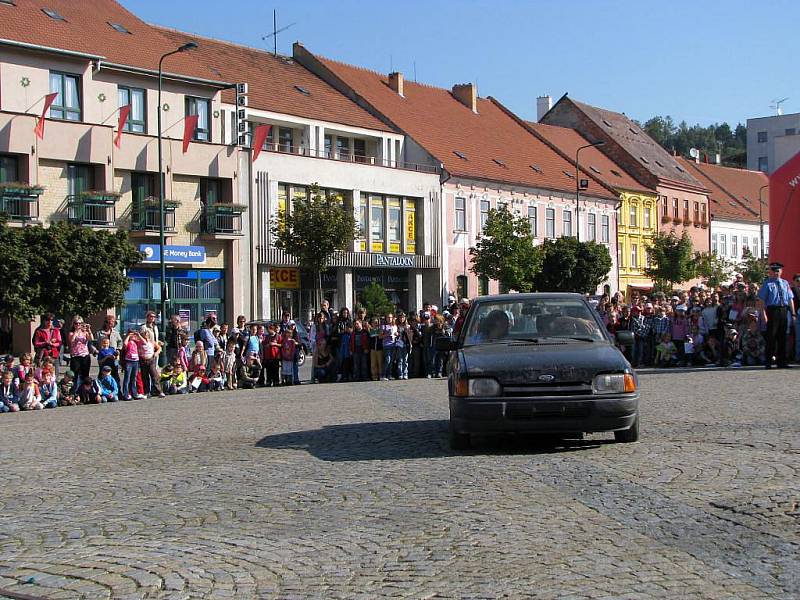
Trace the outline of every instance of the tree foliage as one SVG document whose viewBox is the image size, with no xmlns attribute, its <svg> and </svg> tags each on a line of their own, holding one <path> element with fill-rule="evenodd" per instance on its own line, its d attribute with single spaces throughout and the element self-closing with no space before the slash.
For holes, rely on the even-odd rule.
<svg viewBox="0 0 800 600">
<path fill-rule="evenodd" d="M 529 292 L 533 290 L 533 281 L 541 267 L 541 253 L 535 245 L 528 221 L 524 218 L 515 216 L 506 209 L 497 210 L 491 209 L 489 213 L 482 235 L 475 247 L 469 249 L 472 260 L 471 271 L 477 275 L 497 280 L 503 287 L 521 292 Z"/>
<path fill-rule="evenodd" d="M 552 240 L 545 240 L 540 247 L 543 262 L 541 271 L 534 278 L 534 290 L 539 291 L 547 291 L 593 293 L 607 278 L 613 263 L 607 247 L 594 241 L 580 242 L 575 237 L 563 237 Z"/>
<path fill-rule="evenodd" d="M 683 156 L 688 156 L 690 148 L 697 148 L 701 153 L 701 157 L 706 156 L 711 161 L 716 153 L 721 153 L 723 163 L 733 166 L 744 166 L 742 161 L 746 151 L 746 127 L 742 124 L 738 124 L 734 129 L 726 122 L 704 126 L 697 124 L 689 126 L 684 120 L 676 124 L 670 116 L 655 116 L 645 122 L 642 126 L 646 133 L 668 151 L 677 153 Z"/>
<path fill-rule="evenodd" d="M 667 233 L 658 232 L 654 237 L 648 252 L 651 266 L 645 269 L 645 274 L 654 281 L 659 289 L 663 289 L 667 283 L 672 288 L 677 284 L 690 279 L 695 276 L 695 264 L 691 240 L 686 232 L 679 238 L 674 231 Z"/>
<path fill-rule="evenodd" d="M 738 267 L 739 271 L 742 275 L 744 280 L 749 283 L 756 283 L 760 284 L 766 276 L 767 268 L 769 263 L 768 258 L 758 258 L 752 254 L 750 250 L 746 249 L 743 254 L 742 260 Z"/>
<path fill-rule="evenodd" d="M 300 269 L 312 276 L 319 301 L 320 274 L 331 262 L 337 253 L 345 251 L 350 243 L 358 234 L 358 229 L 353 213 L 345 209 L 341 197 L 322 194 L 317 184 L 313 184 L 307 198 L 295 200 L 290 213 L 281 213 L 271 220 L 271 230 L 276 247 L 283 250 L 298 261 Z"/>
<path fill-rule="evenodd" d="M 710 253 L 696 253 L 694 260 L 694 270 L 696 275 L 704 280 L 705 284 L 712 288 L 716 288 L 723 283 L 730 281 L 733 273 L 734 265 L 725 259 L 709 252 Z"/>
<path fill-rule="evenodd" d="M 122 303 L 124 293 L 130 285 L 124 272 L 141 261 L 142 255 L 131 244 L 125 232 L 98 231 L 64 222 L 57 223 L 47 228 L 39 226 L 12 228 L 0 221 L 0 279 L 5 283 L 0 288 L 0 314 L 24 321 L 46 311 L 61 315 L 73 314 L 90 315 Z"/>
<path fill-rule="evenodd" d="M 364 288 L 361 294 L 361 298 L 362 304 L 367 311 L 367 315 L 371 317 L 375 316 L 380 317 L 389 313 L 394 313 L 395 308 L 391 302 L 384 288 L 379 284 L 373 281 Z"/>
</svg>

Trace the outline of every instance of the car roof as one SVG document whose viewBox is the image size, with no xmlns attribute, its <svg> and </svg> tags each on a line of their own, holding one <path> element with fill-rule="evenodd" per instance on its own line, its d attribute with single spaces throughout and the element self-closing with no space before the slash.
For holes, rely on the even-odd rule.
<svg viewBox="0 0 800 600">
<path fill-rule="evenodd" d="M 534 293 L 513 293 L 481 296 L 475 299 L 474 302 L 490 302 L 502 301 L 515 302 L 530 300 L 553 299 L 585 299 L 585 295 L 577 293 L 555 292 L 538 292 Z"/>
</svg>

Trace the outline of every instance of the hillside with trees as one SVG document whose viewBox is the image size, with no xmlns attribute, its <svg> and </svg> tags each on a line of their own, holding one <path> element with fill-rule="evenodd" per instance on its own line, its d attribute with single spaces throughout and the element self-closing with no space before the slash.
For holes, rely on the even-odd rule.
<svg viewBox="0 0 800 600">
<path fill-rule="evenodd" d="M 719 152 L 724 165 L 742 168 L 746 167 L 746 127 L 740 123 L 733 130 L 727 122 L 705 126 L 697 124 L 690 126 L 684 120 L 677 124 L 670 116 L 655 116 L 640 125 L 650 136 L 669 152 L 676 152 L 680 155 L 688 157 L 690 148 L 697 148 L 701 154 L 701 161 L 705 161 L 704 155 L 708 157 L 708 162 L 713 162 L 715 154 Z"/>
</svg>

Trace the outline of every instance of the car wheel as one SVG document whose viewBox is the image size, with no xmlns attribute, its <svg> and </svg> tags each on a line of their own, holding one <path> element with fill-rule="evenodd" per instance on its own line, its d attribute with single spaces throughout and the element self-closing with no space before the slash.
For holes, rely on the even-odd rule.
<svg viewBox="0 0 800 600">
<path fill-rule="evenodd" d="M 302 367 L 306 359 L 306 354 L 305 349 L 301 347 L 298 352 L 298 367 Z"/>
<path fill-rule="evenodd" d="M 470 434 L 459 432 L 455 430 L 451 423 L 449 430 L 449 440 L 450 448 L 455 451 L 459 451 L 468 449 L 471 443 Z"/>
<path fill-rule="evenodd" d="M 615 441 L 621 443 L 630 443 L 638 441 L 639 437 L 639 418 L 637 414 L 636 419 L 631 427 L 625 430 L 614 432 Z"/>
</svg>

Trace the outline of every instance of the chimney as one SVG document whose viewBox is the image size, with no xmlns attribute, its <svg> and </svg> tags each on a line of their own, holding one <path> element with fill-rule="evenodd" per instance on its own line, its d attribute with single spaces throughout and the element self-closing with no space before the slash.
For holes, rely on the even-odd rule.
<svg viewBox="0 0 800 600">
<path fill-rule="evenodd" d="M 721 155 L 720 153 L 716 153 L 715 156 L 715 164 L 720 165 L 721 163 Z"/>
<path fill-rule="evenodd" d="M 537 121 L 541 121 L 542 117 L 552 108 L 552 96 L 547 95 L 537 97 Z"/>
<path fill-rule="evenodd" d="M 464 84 L 457 84 L 453 86 L 452 91 L 453 96 L 460 102 L 475 113 L 477 113 L 477 89 L 474 83 L 468 83 Z"/>
<path fill-rule="evenodd" d="M 396 92 L 399 96 L 404 97 L 404 75 L 400 72 L 393 72 L 389 74 L 389 85 L 392 90 Z"/>
</svg>

